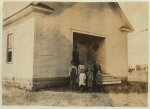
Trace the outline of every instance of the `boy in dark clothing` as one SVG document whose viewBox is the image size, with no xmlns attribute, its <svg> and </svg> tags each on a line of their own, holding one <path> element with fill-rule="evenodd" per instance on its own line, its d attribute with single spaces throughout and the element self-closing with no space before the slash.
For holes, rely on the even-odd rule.
<svg viewBox="0 0 150 109">
<path fill-rule="evenodd" d="M 71 61 L 71 65 L 70 65 L 69 69 L 70 83 L 70 87 L 73 91 L 75 88 L 75 84 L 77 72 L 77 67 L 75 66 L 73 61 Z"/>
</svg>

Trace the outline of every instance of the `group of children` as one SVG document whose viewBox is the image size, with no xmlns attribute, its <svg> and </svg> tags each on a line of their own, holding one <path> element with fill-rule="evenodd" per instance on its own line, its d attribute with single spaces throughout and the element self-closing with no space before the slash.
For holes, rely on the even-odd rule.
<svg viewBox="0 0 150 109">
<path fill-rule="evenodd" d="M 102 81 L 101 70 L 100 66 L 96 61 L 96 63 L 93 67 L 89 62 L 89 60 L 87 64 L 88 65 L 84 65 L 84 61 L 81 61 L 79 65 L 77 66 L 75 65 L 73 61 L 71 61 L 71 64 L 69 68 L 70 83 L 70 87 L 72 90 L 76 90 L 76 89 L 80 88 L 80 91 L 83 92 L 86 86 L 86 90 L 87 88 L 89 92 L 90 90 L 90 92 L 98 86 L 96 85 L 100 85 Z"/>
</svg>

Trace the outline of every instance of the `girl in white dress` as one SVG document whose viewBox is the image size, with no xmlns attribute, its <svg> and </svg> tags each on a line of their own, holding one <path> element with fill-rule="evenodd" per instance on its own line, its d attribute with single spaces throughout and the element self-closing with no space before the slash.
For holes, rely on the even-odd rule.
<svg viewBox="0 0 150 109">
<path fill-rule="evenodd" d="M 82 69 L 83 70 L 85 71 L 85 68 L 84 61 L 81 61 L 78 67 L 78 73 L 76 79 L 76 83 L 79 84 L 79 75 Z"/>
<path fill-rule="evenodd" d="M 79 66 L 78 67 L 78 74 L 80 74 L 81 70 L 84 70 L 85 72 L 85 68 L 84 61 L 81 61 Z"/>
<path fill-rule="evenodd" d="M 86 84 L 86 78 L 85 71 L 83 70 L 81 70 L 79 74 L 79 84 L 80 90 L 82 93 Z"/>
</svg>

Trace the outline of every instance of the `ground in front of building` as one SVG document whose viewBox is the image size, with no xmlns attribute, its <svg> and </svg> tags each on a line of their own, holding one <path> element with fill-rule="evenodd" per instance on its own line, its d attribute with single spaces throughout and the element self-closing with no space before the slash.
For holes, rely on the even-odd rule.
<svg viewBox="0 0 150 109">
<path fill-rule="evenodd" d="M 147 95 L 149 95 L 145 92 L 146 93 L 135 93 L 137 92 L 131 93 L 121 93 L 123 92 L 117 93 L 103 93 L 97 92 L 87 93 L 73 92 L 67 89 L 57 89 L 42 90 L 37 92 L 27 91 L 20 89 L 8 86 L 3 86 L 2 104 L 7 106 L 14 105 L 27 105 L 46 106 L 116 106 L 126 106 L 143 107 L 147 106 Z"/>
</svg>

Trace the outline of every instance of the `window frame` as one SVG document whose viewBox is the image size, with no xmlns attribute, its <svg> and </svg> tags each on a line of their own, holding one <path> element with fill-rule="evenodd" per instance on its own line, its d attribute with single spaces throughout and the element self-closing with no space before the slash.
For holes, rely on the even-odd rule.
<svg viewBox="0 0 150 109">
<path fill-rule="evenodd" d="M 14 48 L 13 44 L 14 40 L 13 39 L 13 34 L 14 36 L 13 32 L 10 32 L 6 34 L 6 44 L 7 42 L 6 47 L 6 63 L 9 64 L 13 64 L 13 52 L 14 54 L 13 50 L 13 46 Z M 8 54 L 11 50 L 11 61 L 8 61 Z M 11 34 L 11 38 L 9 40 L 9 38 Z M 10 41 L 10 42 L 9 43 L 9 41 Z M 9 45 L 9 44 L 10 44 L 11 45 Z M 9 47 L 10 46 L 10 49 Z"/>
</svg>

